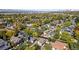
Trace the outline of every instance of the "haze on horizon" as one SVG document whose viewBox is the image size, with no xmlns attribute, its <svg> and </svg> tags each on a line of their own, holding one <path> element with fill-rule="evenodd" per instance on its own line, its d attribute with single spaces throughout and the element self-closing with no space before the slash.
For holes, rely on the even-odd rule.
<svg viewBox="0 0 79 59">
<path fill-rule="evenodd" d="M 0 0 L 0 9 L 17 9 L 30 10 L 42 10 L 49 9 L 47 10 L 60 9 L 79 9 L 79 0 Z"/>
</svg>

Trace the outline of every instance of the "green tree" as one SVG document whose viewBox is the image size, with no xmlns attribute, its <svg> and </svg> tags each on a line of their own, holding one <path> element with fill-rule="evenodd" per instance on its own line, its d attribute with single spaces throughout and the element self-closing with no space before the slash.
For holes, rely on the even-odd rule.
<svg viewBox="0 0 79 59">
<path fill-rule="evenodd" d="M 42 22 L 45 24 L 50 23 L 51 20 L 47 19 L 43 19 Z"/>
<path fill-rule="evenodd" d="M 64 23 L 64 27 L 67 27 L 71 25 L 72 24 L 71 21 L 67 21 Z"/>
<path fill-rule="evenodd" d="M 63 32 L 61 35 L 60 41 L 61 39 L 62 41 L 67 43 L 68 44 L 70 49 L 72 49 L 72 44 L 74 43 L 72 39 L 74 38 L 67 32 Z"/>
<path fill-rule="evenodd" d="M 29 35 L 32 35 L 32 30 L 29 28 L 25 28 L 24 31 L 26 33 Z"/>
<path fill-rule="evenodd" d="M 74 30 L 75 35 L 74 33 L 74 35 L 77 40 L 79 40 L 79 28 L 77 26 Z"/>
</svg>

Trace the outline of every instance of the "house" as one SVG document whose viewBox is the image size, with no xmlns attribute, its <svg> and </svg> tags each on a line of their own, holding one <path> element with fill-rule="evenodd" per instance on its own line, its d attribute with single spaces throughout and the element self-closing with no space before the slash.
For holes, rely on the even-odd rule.
<svg viewBox="0 0 79 59">
<path fill-rule="evenodd" d="M 72 25 L 76 26 L 76 23 L 75 18 L 71 20 L 72 24 Z"/>
<path fill-rule="evenodd" d="M 0 22 L 0 25 L 4 24 L 2 23 L 4 22 Z"/>
<path fill-rule="evenodd" d="M 10 29 L 12 30 L 16 28 L 16 24 L 14 22 L 13 24 L 6 21 L 5 24 L 5 28 Z"/>
<path fill-rule="evenodd" d="M 18 44 L 22 42 L 23 40 L 22 39 L 18 37 L 12 36 L 10 40 L 10 42 L 14 44 Z"/>
<path fill-rule="evenodd" d="M 50 24 L 45 24 L 45 26 L 49 28 L 50 26 Z"/>
<path fill-rule="evenodd" d="M 55 26 L 50 26 L 51 29 L 55 29 Z"/>
<path fill-rule="evenodd" d="M 9 25 L 5 28 L 13 30 L 14 28 L 14 26 L 9 26 Z"/>
<path fill-rule="evenodd" d="M 33 22 L 38 22 L 40 20 L 38 19 L 34 19 L 36 18 L 30 20 Z"/>
<path fill-rule="evenodd" d="M 3 20 L 1 18 L 0 21 L 0 28 L 4 28 L 4 24 L 5 24 Z"/>
<path fill-rule="evenodd" d="M 56 28 L 55 26 L 50 26 L 49 30 L 53 31 L 57 29 Z"/>
<path fill-rule="evenodd" d="M 39 46 L 43 46 L 48 40 L 44 38 L 37 38 L 39 39 L 37 43 Z"/>
<path fill-rule="evenodd" d="M 68 45 L 65 43 L 58 41 L 54 41 L 56 42 L 52 43 L 52 50 L 67 50 L 68 49 Z"/>
<path fill-rule="evenodd" d="M 20 31 L 19 30 L 18 35 L 26 36 L 27 35 L 24 31 Z"/>
<path fill-rule="evenodd" d="M 49 38 L 48 37 L 54 36 L 55 32 L 53 32 L 57 29 L 56 28 L 55 26 L 50 26 L 48 30 L 45 30 L 41 36 Z"/>
<path fill-rule="evenodd" d="M 54 19 L 53 24 L 58 26 L 59 25 L 63 24 L 63 21 L 61 20 L 55 20 Z"/>
<path fill-rule="evenodd" d="M 16 35 L 19 39 L 20 38 L 24 40 L 27 40 L 28 38 L 27 32 L 26 34 L 25 32 L 20 30 L 20 32 L 19 30 Z"/>
<path fill-rule="evenodd" d="M 30 36 L 29 35 L 28 40 L 30 43 L 34 43 L 35 39 L 34 37 Z"/>
<path fill-rule="evenodd" d="M 73 31 L 75 27 L 76 26 L 72 25 L 68 27 L 66 27 L 61 29 L 61 33 L 62 32 L 66 31 L 67 32 L 71 35 L 73 35 Z"/>
<path fill-rule="evenodd" d="M 29 20 L 28 16 L 25 16 L 23 17 L 24 21 L 29 21 Z"/>
<path fill-rule="evenodd" d="M 50 24 L 45 24 L 41 27 L 50 28 Z"/>
<path fill-rule="evenodd" d="M 74 17 L 71 21 L 73 25 L 76 25 L 76 21 L 78 21 L 76 19 L 78 18 Z"/>
<path fill-rule="evenodd" d="M 45 30 L 41 36 L 46 37 L 50 37 L 49 33 L 48 35 L 49 31 L 47 29 L 46 32 Z"/>
<path fill-rule="evenodd" d="M 0 39 L 0 50 L 5 50 L 9 48 L 11 46 L 7 43 L 9 42 L 7 42 L 2 39 Z"/>
<path fill-rule="evenodd" d="M 25 24 L 26 26 L 31 28 L 33 24 Z"/>
<path fill-rule="evenodd" d="M 53 29 L 51 29 L 44 31 L 42 35 L 41 36 L 49 38 L 48 37 L 54 36 L 55 32 L 54 33 L 55 28 Z"/>
</svg>

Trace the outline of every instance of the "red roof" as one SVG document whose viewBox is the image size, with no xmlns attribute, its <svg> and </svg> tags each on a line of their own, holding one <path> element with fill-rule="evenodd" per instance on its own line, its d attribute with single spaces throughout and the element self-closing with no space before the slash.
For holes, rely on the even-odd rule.
<svg viewBox="0 0 79 59">
<path fill-rule="evenodd" d="M 52 48 L 54 48 L 58 50 L 62 50 L 68 48 L 65 46 L 67 46 L 67 44 L 59 41 L 55 41 L 55 43 L 52 43 Z M 65 47 L 66 47 L 66 48 L 65 48 Z"/>
<path fill-rule="evenodd" d="M 0 22 L 0 24 L 3 24 L 3 22 Z"/>
</svg>

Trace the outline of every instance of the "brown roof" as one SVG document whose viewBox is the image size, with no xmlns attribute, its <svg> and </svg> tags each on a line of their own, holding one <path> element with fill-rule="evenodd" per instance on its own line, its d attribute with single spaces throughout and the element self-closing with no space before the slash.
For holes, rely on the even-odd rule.
<svg viewBox="0 0 79 59">
<path fill-rule="evenodd" d="M 52 48 L 54 48 L 58 50 L 62 50 L 67 49 L 67 44 L 59 41 L 55 41 L 55 43 L 52 43 Z"/>
<path fill-rule="evenodd" d="M 3 22 L 0 22 L 0 24 L 3 24 Z"/>
<path fill-rule="evenodd" d="M 21 40 L 21 38 L 16 37 L 12 36 L 11 38 L 11 42 L 13 42 L 15 44 L 19 43 Z"/>
</svg>

